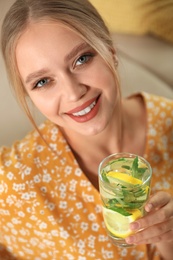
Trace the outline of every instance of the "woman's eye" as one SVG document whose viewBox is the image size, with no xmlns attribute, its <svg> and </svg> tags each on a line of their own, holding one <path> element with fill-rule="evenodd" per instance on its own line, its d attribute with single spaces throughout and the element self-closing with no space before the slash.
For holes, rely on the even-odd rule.
<svg viewBox="0 0 173 260">
<path fill-rule="evenodd" d="M 37 82 L 34 87 L 35 88 L 40 88 L 45 87 L 45 84 L 46 86 L 49 82 L 49 79 L 45 79 L 47 78 L 43 79 L 42 79 Z"/>
<path fill-rule="evenodd" d="M 75 65 L 78 66 L 82 65 L 88 62 L 93 56 L 93 54 L 86 54 L 81 56 L 77 59 L 77 60 Z"/>
</svg>

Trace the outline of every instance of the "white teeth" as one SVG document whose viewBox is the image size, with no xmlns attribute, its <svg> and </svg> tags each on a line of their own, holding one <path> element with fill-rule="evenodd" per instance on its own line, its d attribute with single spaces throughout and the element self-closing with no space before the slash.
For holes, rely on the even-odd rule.
<svg viewBox="0 0 173 260">
<path fill-rule="evenodd" d="M 80 111 L 72 114 L 75 116 L 82 116 L 88 114 L 96 104 L 96 101 L 94 101 L 91 105 Z"/>
</svg>

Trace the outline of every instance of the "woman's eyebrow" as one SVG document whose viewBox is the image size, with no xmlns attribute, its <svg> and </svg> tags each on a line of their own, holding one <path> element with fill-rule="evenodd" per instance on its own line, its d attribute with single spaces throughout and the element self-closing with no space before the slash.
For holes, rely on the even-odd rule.
<svg viewBox="0 0 173 260">
<path fill-rule="evenodd" d="M 45 69 L 41 69 L 41 70 L 34 72 L 30 74 L 26 77 L 25 83 L 27 84 L 36 78 L 40 77 L 44 74 L 45 74 L 49 71 Z"/>
<path fill-rule="evenodd" d="M 69 54 L 65 57 L 65 61 L 67 61 L 71 59 L 77 55 L 80 51 L 85 49 L 91 46 L 87 43 L 85 42 L 83 42 L 73 48 Z"/>
</svg>

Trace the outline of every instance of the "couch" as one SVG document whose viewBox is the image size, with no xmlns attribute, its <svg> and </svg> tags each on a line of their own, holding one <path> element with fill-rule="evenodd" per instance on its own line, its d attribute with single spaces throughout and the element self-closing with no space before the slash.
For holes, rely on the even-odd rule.
<svg viewBox="0 0 173 260">
<path fill-rule="evenodd" d="M 140 19 L 139 6 L 134 6 L 134 4 L 142 1 L 130 0 L 111 0 L 107 1 L 103 0 L 90 0 L 99 10 L 110 28 L 115 47 L 117 50 L 119 62 L 119 71 L 123 97 L 139 91 L 146 91 L 157 95 L 161 95 L 169 98 L 173 98 L 173 43 L 171 34 L 173 27 L 173 21 L 171 24 L 172 28 L 165 32 L 162 27 L 162 32 L 158 32 L 158 27 L 156 26 L 147 31 L 147 25 L 142 24 L 143 19 Z M 0 71 L 1 75 L 0 90 L 0 118 L 1 122 L 0 131 L 0 146 L 4 145 L 9 146 L 16 140 L 21 139 L 27 132 L 32 130 L 33 128 L 29 121 L 15 100 L 13 94 L 9 85 L 1 55 L 0 57 Z M 0 25 L 7 10 L 14 0 L 0 1 Z M 37 110 L 33 110 L 37 124 L 38 124 L 44 120 L 44 118 Z M 150 26 L 151 18 L 147 20 L 148 26 Z M 143 9 L 143 18 L 147 17 Z M 172 0 L 168 2 L 173 4 Z M 153 12 L 156 15 L 157 10 Z M 154 25 L 153 19 L 151 24 Z M 120 9 L 116 9 L 118 5 Z M 144 3 L 149 0 L 144 0 Z M 151 2 L 157 2 L 151 0 Z M 169 5 L 169 10 L 171 9 Z M 156 1 L 161 2 L 160 0 Z"/>
</svg>

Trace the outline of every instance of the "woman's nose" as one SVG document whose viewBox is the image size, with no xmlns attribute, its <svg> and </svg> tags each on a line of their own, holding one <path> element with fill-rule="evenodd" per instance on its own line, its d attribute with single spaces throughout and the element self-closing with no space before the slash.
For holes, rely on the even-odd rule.
<svg viewBox="0 0 173 260">
<path fill-rule="evenodd" d="M 79 79 L 70 73 L 67 73 L 62 76 L 61 81 L 62 86 L 61 87 L 63 94 L 69 102 L 73 102 L 78 100 L 86 94 L 87 90 L 87 86 L 84 84 L 80 83 Z"/>
</svg>

